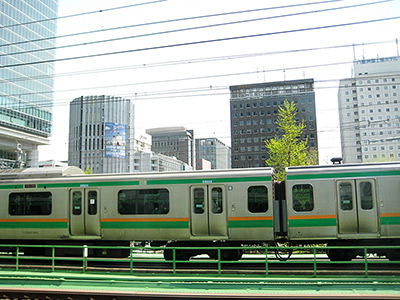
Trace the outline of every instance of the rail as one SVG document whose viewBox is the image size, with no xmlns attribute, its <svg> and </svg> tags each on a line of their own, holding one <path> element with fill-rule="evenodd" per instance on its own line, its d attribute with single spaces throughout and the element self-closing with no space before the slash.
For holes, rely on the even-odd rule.
<svg viewBox="0 0 400 300">
<path fill-rule="evenodd" d="M 257 276 L 273 276 L 282 271 L 285 265 L 290 265 L 291 269 L 286 271 L 288 275 L 298 275 L 308 277 L 341 276 L 347 272 L 354 276 L 367 278 L 371 275 L 400 275 L 400 261 L 390 261 L 383 257 L 368 254 L 370 248 L 376 251 L 391 249 L 400 251 L 400 246 L 374 246 L 340 247 L 327 246 L 265 247 L 202 247 L 201 250 L 213 250 L 218 254 L 214 260 L 205 255 L 201 255 L 189 260 L 177 260 L 178 251 L 190 250 L 190 247 L 126 247 L 39 245 L 0 245 L 0 270 L 33 270 L 37 269 L 55 272 L 62 270 L 75 271 L 87 273 L 92 272 L 124 273 L 137 275 L 142 274 L 146 269 L 147 275 L 176 275 L 202 272 L 201 273 L 208 276 L 234 276 L 253 275 L 256 270 Z M 351 261 L 330 261 L 325 253 L 327 249 L 340 250 L 361 250 L 364 254 Z M 125 250 L 130 254 L 123 258 L 112 257 L 95 257 L 90 254 L 96 250 L 106 252 Z M 238 261 L 224 260 L 223 252 L 228 250 L 244 250 L 245 255 Z M 24 250 L 36 248 L 46 251 L 46 255 L 25 255 Z M 62 249 L 73 250 L 81 254 L 77 256 L 56 255 Z M 293 253 L 292 258 L 285 260 L 280 260 L 275 257 L 277 250 L 283 255 L 287 253 Z M 162 252 L 167 249 L 172 251 L 172 259 L 165 261 Z M 164 267 L 148 269 L 149 264 Z M 202 267 L 196 270 L 196 265 Z M 257 269 L 251 267 L 257 265 Z"/>
</svg>

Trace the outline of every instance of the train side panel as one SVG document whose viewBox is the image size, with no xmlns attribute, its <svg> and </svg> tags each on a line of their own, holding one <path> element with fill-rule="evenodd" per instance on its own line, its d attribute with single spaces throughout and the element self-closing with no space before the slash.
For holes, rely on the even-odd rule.
<svg viewBox="0 0 400 300">
<path fill-rule="evenodd" d="M 337 224 L 334 186 L 331 180 L 320 179 L 318 180 L 312 180 L 302 177 L 297 177 L 293 180 L 289 178 L 286 183 L 287 210 L 288 216 L 288 238 L 291 240 L 309 240 L 309 241 L 325 239 L 335 239 L 337 235 Z"/>
<path fill-rule="evenodd" d="M 379 240 L 399 238 L 400 232 L 400 194 L 400 164 L 396 163 L 381 164 L 347 165 L 288 168 L 287 175 L 288 227 L 288 239 L 305 241 L 310 240 L 323 241 L 335 240 L 358 241 L 362 240 L 379 245 Z"/>
<path fill-rule="evenodd" d="M 12 189 L 4 189 L 0 190 L 0 204 L 3 208 L 0 212 L 0 239 L 7 240 L 40 240 L 69 239 L 68 216 L 68 202 L 65 201 L 68 197 L 66 190 L 62 189 L 43 189 L 25 190 L 19 187 Z"/>
</svg>

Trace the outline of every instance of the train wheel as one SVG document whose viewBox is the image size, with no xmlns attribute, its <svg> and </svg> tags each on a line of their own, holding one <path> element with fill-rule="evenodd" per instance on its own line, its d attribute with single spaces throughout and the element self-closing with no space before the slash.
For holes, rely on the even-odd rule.
<svg viewBox="0 0 400 300">
<path fill-rule="evenodd" d="M 221 253 L 221 259 L 225 261 L 236 261 L 240 260 L 243 254 L 243 250 L 241 249 L 232 249 L 228 250 L 222 250 Z"/>
<path fill-rule="evenodd" d="M 278 247 L 278 249 L 275 249 L 275 256 L 281 261 L 285 261 L 289 259 L 293 252 L 293 249 L 291 249 L 286 247 L 290 247 L 290 243 L 288 242 L 283 243 L 277 242 L 276 241 L 275 247 Z"/>
<path fill-rule="evenodd" d="M 351 251 L 350 250 L 346 251 L 339 249 L 329 249 L 326 251 L 327 255 L 331 261 L 351 261 L 356 255 Z"/>
<path fill-rule="evenodd" d="M 392 250 L 390 251 L 391 250 L 387 251 L 385 255 L 387 259 L 389 259 L 391 261 L 400 261 L 400 250 Z"/>
</svg>

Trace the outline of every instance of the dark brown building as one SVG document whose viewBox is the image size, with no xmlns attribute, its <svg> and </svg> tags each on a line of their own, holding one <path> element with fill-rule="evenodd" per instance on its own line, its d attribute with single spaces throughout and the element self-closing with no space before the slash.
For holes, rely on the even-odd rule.
<svg viewBox="0 0 400 300">
<path fill-rule="evenodd" d="M 230 87 L 231 136 L 232 154 L 232 168 L 261 167 L 266 166 L 265 160 L 268 159 L 268 153 L 264 141 L 279 136 L 278 128 L 276 124 L 279 110 L 279 106 L 283 106 L 284 101 L 294 102 L 298 111 L 297 116 L 298 121 L 304 120 L 306 127 L 302 139 L 308 137 L 309 147 L 318 148 L 315 102 L 314 79 L 299 80 L 239 85 Z"/>
</svg>

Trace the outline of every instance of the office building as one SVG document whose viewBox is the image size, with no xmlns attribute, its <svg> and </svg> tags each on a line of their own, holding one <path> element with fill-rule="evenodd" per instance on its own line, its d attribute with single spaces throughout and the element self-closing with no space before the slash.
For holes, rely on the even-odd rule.
<svg viewBox="0 0 400 300">
<path fill-rule="evenodd" d="M 171 157 L 175 157 L 180 160 L 188 164 L 191 168 L 195 169 L 195 148 L 194 135 L 193 130 L 188 130 L 183 127 L 166 127 L 164 128 L 159 128 L 147 129 L 146 133 L 152 136 L 152 151 L 156 153 L 160 153 Z"/>
<path fill-rule="evenodd" d="M 164 155 L 159 153 L 155 153 L 150 151 L 150 152 L 134 152 L 133 172 L 172 172 L 177 171 L 192 170 L 192 167 L 182 161 L 178 160 L 176 157 L 172 157 Z"/>
<path fill-rule="evenodd" d="M 276 123 L 279 111 L 279 107 L 283 105 L 285 100 L 295 103 L 297 110 L 297 121 L 304 121 L 306 127 L 303 133 L 302 139 L 308 138 L 309 147 L 318 148 L 315 102 L 314 79 L 298 80 L 239 85 L 230 87 L 231 136 L 232 154 L 232 168 L 259 167 L 267 166 L 265 162 L 269 157 L 265 144 L 265 140 L 279 137 L 279 132 Z"/>
<path fill-rule="evenodd" d="M 198 163 L 202 159 L 209 161 L 211 164 L 211 169 L 231 169 L 231 149 L 218 139 L 216 138 L 203 138 L 195 140 L 196 148 L 196 156 Z"/>
<path fill-rule="evenodd" d="M 103 96 L 89 96 L 76 98 L 70 104 L 69 145 L 69 165 L 78 167 L 84 170 L 89 169 L 94 173 L 119 173 L 134 172 L 134 150 L 134 105 L 131 100 L 118 97 L 101 95 Z"/>
<path fill-rule="evenodd" d="M 354 77 L 341 80 L 338 94 L 342 154 L 344 163 L 355 163 L 400 160 L 400 127 L 399 112 L 400 66 L 400 57 L 393 57 L 359 60 L 354 62 Z"/>
<path fill-rule="evenodd" d="M 0 73 L 0 162 L 14 162 L 22 159 L 22 165 L 31 166 L 38 166 L 38 145 L 49 145 L 49 138 L 52 132 L 53 84 L 54 80 L 55 39 L 57 27 L 58 0 L 15 1 L 3 0 L 0 4 L 0 24 L 1 28 L 0 45 L 1 66 Z M 20 149 L 16 152 L 18 144 Z"/>
</svg>

